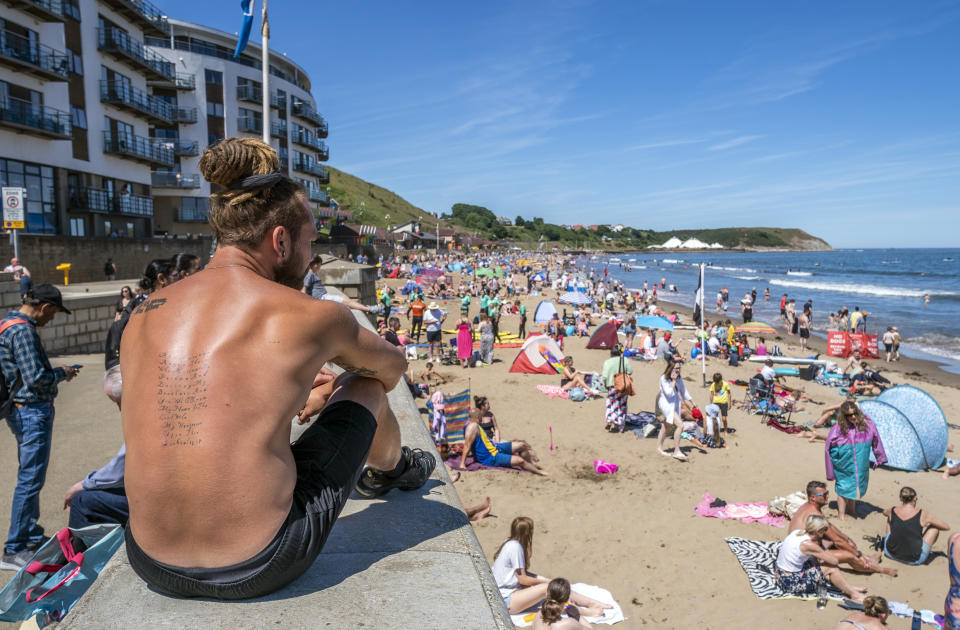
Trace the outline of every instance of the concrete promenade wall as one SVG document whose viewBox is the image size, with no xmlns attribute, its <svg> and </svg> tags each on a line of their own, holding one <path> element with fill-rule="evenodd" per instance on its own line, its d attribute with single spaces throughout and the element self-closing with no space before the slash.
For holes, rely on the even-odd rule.
<svg viewBox="0 0 960 630">
<path fill-rule="evenodd" d="M 132 572 L 122 546 L 81 601 L 58 627 L 63 629 L 196 628 L 352 628 L 505 630 L 513 627 L 486 560 L 442 463 L 419 492 L 392 492 L 379 500 L 350 500 L 336 524 L 322 553 L 311 569 L 292 584 L 267 597 L 235 603 L 171 598 L 154 592 Z M 406 388 L 401 385 L 389 394 L 389 402 L 400 422 L 403 444 L 436 452 L 416 405 Z M 362 325 L 371 328 L 365 317 L 357 317 Z M 293 426 L 292 439 L 299 433 Z"/>
<path fill-rule="evenodd" d="M 129 278 L 138 278 L 149 261 L 158 258 L 168 258 L 179 252 L 191 253 L 206 261 L 210 254 L 212 240 L 210 236 L 197 238 L 144 238 L 138 239 L 122 238 L 76 237 L 32 234 L 19 236 L 21 263 L 29 269 L 35 284 L 44 283 L 63 284 L 63 272 L 55 270 L 59 263 L 71 263 L 70 282 L 75 283 L 101 281 L 105 279 L 103 268 L 107 258 L 112 258 L 118 269 L 118 277 Z M 13 254 L 13 246 L 5 238 L 0 240 L 0 269 L 7 265 Z"/>
</svg>

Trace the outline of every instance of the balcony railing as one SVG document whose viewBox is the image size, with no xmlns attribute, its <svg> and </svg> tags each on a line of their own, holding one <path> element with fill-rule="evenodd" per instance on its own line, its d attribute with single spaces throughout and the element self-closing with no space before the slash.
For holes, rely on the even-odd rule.
<svg viewBox="0 0 960 630">
<path fill-rule="evenodd" d="M 72 135 L 71 118 L 69 114 L 52 108 L 33 104 L 27 101 L 10 97 L 0 97 L 0 125 L 33 134 L 56 139 L 70 139 Z"/>
<path fill-rule="evenodd" d="M 321 172 L 325 172 L 322 166 L 312 163 L 306 160 L 298 159 L 293 160 L 293 169 L 299 171 L 319 176 Z"/>
<path fill-rule="evenodd" d="M 105 214 L 117 214 L 135 216 L 144 216 L 149 217 L 153 216 L 153 197 L 139 195 L 125 194 L 112 194 L 106 190 L 85 188 L 71 192 L 68 202 L 70 209 Z"/>
<path fill-rule="evenodd" d="M 263 130 L 262 120 L 251 117 L 242 117 L 237 119 L 237 123 L 238 131 L 240 132 L 261 134 Z"/>
<path fill-rule="evenodd" d="M 307 103 L 303 101 L 295 101 L 292 110 L 293 114 L 318 125 L 321 125 L 324 121 L 323 116 L 318 113 Z"/>
<path fill-rule="evenodd" d="M 184 176 L 179 173 L 159 172 L 151 172 L 151 183 L 152 187 L 169 188 L 194 189 L 200 187 L 200 175 Z"/>
<path fill-rule="evenodd" d="M 319 183 L 323 185 L 329 184 L 330 181 L 329 174 L 326 168 L 322 166 L 318 166 L 321 172 L 317 174 L 317 178 Z"/>
<path fill-rule="evenodd" d="M 179 90 L 194 90 L 196 87 L 196 82 L 195 75 L 187 73 L 181 73 L 177 72 L 172 80 L 165 77 L 161 79 L 152 79 L 147 82 L 151 87 L 172 88 Z"/>
<path fill-rule="evenodd" d="M 176 157 L 184 157 L 199 156 L 199 143 L 196 141 L 189 142 L 181 141 L 174 141 L 174 153 Z"/>
<path fill-rule="evenodd" d="M 167 17 L 161 10 L 146 0 L 100 0 L 142 27 L 145 33 L 156 35 L 169 35 L 169 25 Z"/>
<path fill-rule="evenodd" d="M 125 133 L 115 133 L 108 130 L 103 132 L 104 144 L 104 153 L 126 157 L 150 164 L 162 166 L 174 166 L 174 150 L 168 143 L 158 140 Z"/>
<path fill-rule="evenodd" d="M 0 32 L 0 61 L 21 71 L 27 72 L 43 79 L 57 81 L 66 81 L 69 73 L 70 61 L 66 54 L 30 40 L 15 33 L 5 30 Z"/>
<path fill-rule="evenodd" d="M 322 204 L 326 204 L 328 201 L 328 197 L 326 192 L 313 187 L 309 187 L 305 190 L 307 190 L 308 199 L 312 201 L 320 202 Z"/>
<path fill-rule="evenodd" d="M 134 39 L 126 32 L 114 27 L 98 28 L 98 49 L 112 54 L 128 65 L 144 73 L 151 79 L 166 79 L 170 81 L 176 81 L 175 64 L 171 62 L 144 47 L 142 43 Z"/>
<path fill-rule="evenodd" d="M 176 221 L 181 222 L 199 222 L 206 223 L 209 218 L 209 210 L 205 208 L 187 209 L 181 208 L 177 210 Z"/>
<path fill-rule="evenodd" d="M 286 121 L 276 121 L 271 123 L 271 136 L 281 138 L 287 138 L 287 126 Z"/>
<path fill-rule="evenodd" d="M 31 14 L 45 22 L 63 22 L 66 14 L 73 14 L 76 10 L 76 4 L 71 0 L 7 0 L 8 4 Z"/>
<path fill-rule="evenodd" d="M 322 141 L 318 141 L 319 145 L 317 148 L 316 158 L 321 161 L 325 161 L 329 160 L 329 150 L 326 144 Z"/>
<path fill-rule="evenodd" d="M 283 110 L 287 109 L 286 108 L 287 100 L 286 95 L 280 95 L 275 92 L 271 95 L 270 102 L 271 107 Z"/>
<path fill-rule="evenodd" d="M 174 122 L 176 109 L 166 101 L 131 86 L 127 83 L 122 81 L 112 81 L 100 80 L 100 102 L 111 104 L 153 121 L 168 125 Z"/>
<path fill-rule="evenodd" d="M 247 84 L 249 85 L 242 85 L 237 87 L 237 100 L 251 102 L 259 104 L 262 104 L 262 89 L 256 86 Z"/>
<path fill-rule="evenodd" d="M 322 140 L 315 138 L 311 132 L 303 130 L 301 127 L 300 130 L 295 130 L 291 135 L 291 141 L 302 146 L 318 151 L 327 147 Z"/>
<path fill-rule="evenodd" d="M 183 124 L 190 124 L 198 122 L 198 112 L 197 108 L 176 108 L 175 111 L 174 118 L 175 122 Z"/>
<path fill-rule="evenodd" d="M 328 138 L 328 123 L 325 121 L 315 129 L 315 133 L 318 138 Z"/>
</svg>

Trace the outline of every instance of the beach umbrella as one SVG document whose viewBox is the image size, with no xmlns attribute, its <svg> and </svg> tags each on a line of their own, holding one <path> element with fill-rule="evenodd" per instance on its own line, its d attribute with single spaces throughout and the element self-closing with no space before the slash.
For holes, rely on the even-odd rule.
<svg viewBox="0 0 960 630">
<path fill-rule="evenodd" d="M 776 334 L 776 330 L 771 326 L 762 322 L 751 321 L 753 322 L 746 323 L 736 327 L 734 332 L 739 333 L 758 335 L 772 335 Z"/>
<path fill-rule="evenodd" d="M 590 305 L 593 303 L 593 299 L 588 296 L 584 293 L 573 291 L 562 294 L 558 301 L 562 303 L 567 303 L 573 305 Z"/>
<path fill-rule="evenodd" d="M 674 329 L 674 325 L 667 319 L 659 316 L 643 316 L 637 318 L 636 325 L 641 328 L 653 328 L 667 331 L 671 331 Z"/>
</svg>

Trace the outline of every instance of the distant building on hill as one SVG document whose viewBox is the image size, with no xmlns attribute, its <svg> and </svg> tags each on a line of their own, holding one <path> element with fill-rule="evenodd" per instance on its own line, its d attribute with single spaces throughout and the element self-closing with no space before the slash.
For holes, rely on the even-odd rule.
<svg viewBox="0 0 960 630">
<path fill-rule="evenodd" d="M 620 232 L 624 230 L 625 226 L 622 224 L 617 224 L 611 228 L 610 227 L 611 231 L 616 232 Z"/>
<path fill-rule="evenodd" d="M 513 224 L 512 220 L 506 217 L 502 216 L 498 217 L 497 218 L 498 223 L 504 226 L 512 226 Z"/>
</svg>

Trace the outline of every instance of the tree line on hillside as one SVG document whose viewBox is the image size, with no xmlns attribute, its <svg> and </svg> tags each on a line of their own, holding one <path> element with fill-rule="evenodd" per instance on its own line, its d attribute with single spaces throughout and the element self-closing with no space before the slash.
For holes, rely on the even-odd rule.
<svg viewBox="0 0 960 630">
<path fill-rule="evenodd" d="M 675 235 L 682 240 L 694 238 L 710 243 L 718 242 L 726 247 L 758 246 L 771 247 L 790 247 L 790 236 L 809 237 L 800 230 L 784 230 L 773 228 L 726 228 L 661 232 L 624 226 L 599 225 L 581 226 L 576 229 L 546 222 L 540 216 L 529 219 L 517 215 L 510 225 L 506 225 L 488 208 L 470 204 L 458 203 L 451 206 L 451 212 L 442 216 L 449 224 L 463 228 L 489 240 L 524 243 L 547 241 L 573 247 L 601 248 L 606 247 L 631 248 L 644 248 L 650 245 L 659 245 Z"/>
</svg>

